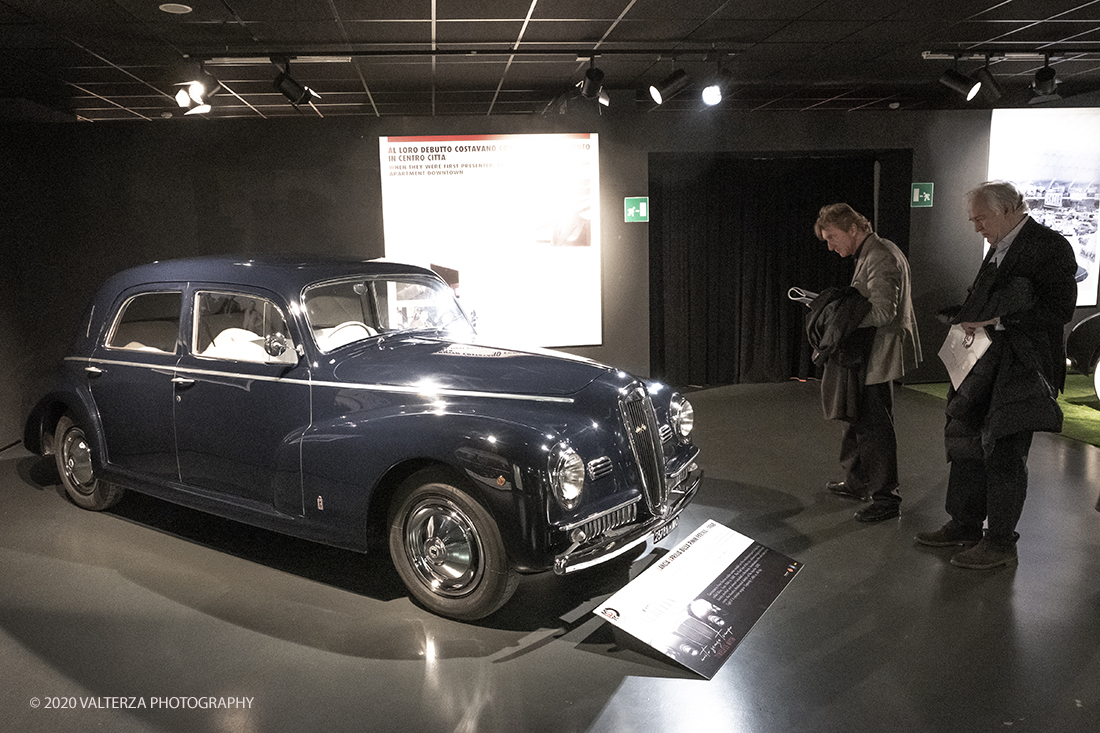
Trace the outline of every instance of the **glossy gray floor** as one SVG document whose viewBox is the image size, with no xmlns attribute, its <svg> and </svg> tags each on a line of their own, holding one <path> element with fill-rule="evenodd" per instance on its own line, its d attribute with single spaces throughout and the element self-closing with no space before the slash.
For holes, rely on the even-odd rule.
<svg viewBox="0 0 1100 733">
<path fill-rule="evenodd" d="M 942 400 L 902 388 L 896 393 L 904 503 L 902 517 L 873 526 L 852 519 L 857 504 L 825 493 L 823 483 L 835 477 L 840 425 L 821 420 L 815 383 L 725 387 L 693 394 L 708 477 L 696 503 L 665 548 L 710 517 L 806 564 L 711 682 L 701 679 L 620 637 L 590 609 L 646 565 L 645 559 L 568 578 L 526 578 L 511 604 L 481 624 L 463 624 L 431 616 L 408 601 L 387 561 L 310 545 L 131 495 L 110 514 L 79 511 L 57 494 L 49 467 L 17 447 L 0 455 L 0 730 L 30 731 L 423 731 L 558 731 L 694 733 L 701 731 L 1096 731 L 1100 726 L 1100 514 L 1094 509 L 1100 489 L 1100 449 L 1052 435 L 1037 435 L 1031 458 L 1032 489 L 1021 525 L 1020 566 L 983 573 L 951 567 L 950 552 L 915 546 L 913 533 L 941 524 L 946 472 L 941 445 Z M 237 708 L 174 708 L 181 698 L 245 698 Z"/>
</svg>

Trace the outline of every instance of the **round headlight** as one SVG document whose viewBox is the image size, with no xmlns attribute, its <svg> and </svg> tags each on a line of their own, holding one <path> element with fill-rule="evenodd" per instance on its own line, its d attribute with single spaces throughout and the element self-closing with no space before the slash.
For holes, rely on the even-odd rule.
<svg viewBox="0 0 1100 733">
<path fill-rule="evenodd" d="M 579 501 L 584 484 L 585 468 L 580 456 L 570 447 L 564 443 L 558 445 L 551 454 L 550 471 L 551 483 L 557 500 L 562 507 L 568 510 L 574 508 Z"/>
<path fill-rule="evenodd" d="M 673 394 L 670 405 L 670 421 L 674 431 L 682 438 L 688 438 L 693 430 L 694 422 L 694 410 L 691 404 L 686 398 L 679 394 Z"/>
</svg>

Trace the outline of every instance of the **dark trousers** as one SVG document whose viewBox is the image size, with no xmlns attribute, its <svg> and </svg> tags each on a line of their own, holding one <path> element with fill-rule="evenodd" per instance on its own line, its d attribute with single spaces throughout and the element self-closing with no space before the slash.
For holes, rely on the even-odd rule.
<svg viewBox="0 0 1100 733">
<path fill-rule="evenodd" d="M 1020 518 L 1027 491 L 1027 459 L 1033 435 L 1029 430 L 999 438 L 994 444 L 991 453 L 983 459 L 955 460 L 951 461 L 946 500 L 946 512 L 958 523 L 969 528 L 980 528 L 988 517 L 988 538 L 994 542 L 1013 543 L 1018 538 L 1015 528 Z"/>
<path fill-rule="evenodd" d="M 860 394 L 857 419 L 847 423 L 841 443 L 840 462 L 846 473 L 845 483 L 851 488 L 869 495 L 875 501 L 901 502 L 898 490 L 897 445 L 892 412 L 893 404 L 892 382 L 888 382 L 864 386 Z"/>
</svg>

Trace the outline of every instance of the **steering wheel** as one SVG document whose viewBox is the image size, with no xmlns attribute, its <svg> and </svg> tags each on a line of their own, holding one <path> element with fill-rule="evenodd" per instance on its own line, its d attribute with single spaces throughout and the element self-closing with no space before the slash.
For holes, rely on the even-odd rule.
<svg viewBox="0 0 1100 733">
<path fill-rule="evenodd" d="M 359 339 L 360 338 L 378 335 L 370 327 L 359 321 L 348 321 L 337 325 L 325 336 L 326 348 L 335 348 Z M 353 335 L 351 333 L 354 328 L 362 331 L 363 336 Z M 344 331 L 346 335 L 342 338 L 337 335 Z"/>
</svg>

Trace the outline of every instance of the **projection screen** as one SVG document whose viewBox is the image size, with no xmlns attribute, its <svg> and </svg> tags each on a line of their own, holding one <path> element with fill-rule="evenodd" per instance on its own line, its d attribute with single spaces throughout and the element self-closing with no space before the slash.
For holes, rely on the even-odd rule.
<svg viewBox="0 0 1100 733">
<path fill-rule="evenodd" d="M 477 330 L 482 340 L 544 347 L 598 345 L 602 340 L 598 140 L 596 134 L 526 134 L 445 136 L 379 137 L 386 258 L 431 267 L 455 287 L 464 310 L 477 314 Z"/>
<path fill-rule="evenodd" d="M 1097 260 L 1098 190 L 1100 179 L 1100 108 L 1071 108 L 1066 109 L 996 109 L 992 114 L 988 178 L 992 180 L 1010 180 L 1024 191 L 1032 216 L 1042 223 L 1061 232 L 1073 246 L 1078 262 L 1078 306 L 1096 305 L 1099 267 Z"/>
</svg>

